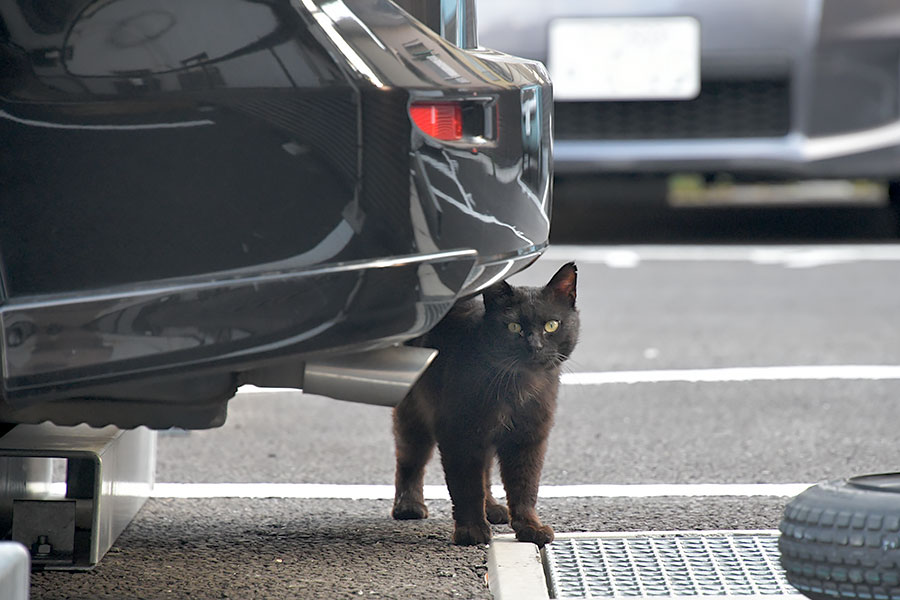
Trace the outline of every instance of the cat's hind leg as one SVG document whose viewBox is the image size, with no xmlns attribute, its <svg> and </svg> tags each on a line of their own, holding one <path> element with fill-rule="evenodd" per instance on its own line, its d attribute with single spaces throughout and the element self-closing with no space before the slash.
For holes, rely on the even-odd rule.
<svg viewBox="0 0 900 600">
<path fill-rule="evenodd" d="M 425 467 L 433 452 L 435 440 L 429 428 L 416 410 L 412 397 L 408 397 L 395 408 L 393 416 L 396 453 L 395 498 L 391 514 L 394 519 L 404 520 L 428 518 L 428 511 L 424 501 L 423 487 Z"/>
<path fill-rule="evenodd" d="M 491 471 L 492 461 L 488 460 L 484 473 L 485 505 L 485 512 L 488 521 L 493 524 L 504 524 L 509 523 L 509 512 L 506 506 L 500 503 L 493 497 L 491 489 Z"/>
</svg>

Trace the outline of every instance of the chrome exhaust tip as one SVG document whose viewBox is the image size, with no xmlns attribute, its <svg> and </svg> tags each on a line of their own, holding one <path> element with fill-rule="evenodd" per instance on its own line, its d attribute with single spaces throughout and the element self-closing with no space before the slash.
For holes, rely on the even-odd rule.
<svg viewBox="0 0 900 600">
<path fill-rule="evenodd" d="M 386 406 L 395 406 L 399 404 L 438 354 L 436 349 L 404 346 L 395 346 L 387 348 L 358 353 L 323 357 L 306 362 L 303 377 L 303 393 L 322 395 L 341 400 Z"/>
</svg>

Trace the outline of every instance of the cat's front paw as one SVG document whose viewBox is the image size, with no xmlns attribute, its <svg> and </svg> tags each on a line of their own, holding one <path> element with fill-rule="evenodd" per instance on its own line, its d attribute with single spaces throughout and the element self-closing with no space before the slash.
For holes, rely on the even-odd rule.
<svg viewBox="0 0 900 600">
<path fill-rule="evenodd" d="M 513 524 L 517 540 L 525 542 L 530 542 L 535 543 L 538 547 L 542 547 L 548 543 L 552 542 L 555 536 L 554 531 L 550 526 L 543 525 L 539 524 Z"/>
<path fill-rule="evenodd" d="M 428 510 L 424 503 L 411 501 L 403 501 L 394 504 L 391 514 L 394 520 L 415 520 L 428 518 Z"/>
<path fill-rule="evenodd" d="M 510 514 L 507 508 L 505 505 L 497 503 L 497 504 L 486 505 L 486 512 L 487 520 L 492 524 L 504 524 L 509 523 Z"/>
<path fill-rule="evenodd" d="M 470 524 L 466 525 L 456 524 L 452 540 L 454 544 L 463 546 L 487 544 L 491 539 L 491 532 L 490 527 L 486 521 L 478 524 Z"/>
</svg>

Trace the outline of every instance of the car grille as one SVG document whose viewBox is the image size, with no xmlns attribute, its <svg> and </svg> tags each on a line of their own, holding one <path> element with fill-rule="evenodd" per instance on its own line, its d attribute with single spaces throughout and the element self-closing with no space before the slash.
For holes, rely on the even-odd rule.
<svg viewBox="0 0 900 600">
<path fill-rule="evenodd" d="M 635 140 L 779 137 L 787 134 L 790 128 L 790 94 L 788 80 L 744 80 L 740 81 L 703 81 L 698 98 L 685 101 L 620 101 L 556 102 L 555 107 L 555 138 L 559 140 Z"/>
</svg>

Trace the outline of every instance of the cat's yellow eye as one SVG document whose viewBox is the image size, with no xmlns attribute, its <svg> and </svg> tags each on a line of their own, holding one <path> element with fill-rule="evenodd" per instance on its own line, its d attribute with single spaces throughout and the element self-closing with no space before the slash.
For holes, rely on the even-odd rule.
<svg viewBox="0 0 900 600">
<path fill-rule="evenodd" d="M 551 320 L 546 322 L 544 326 L 544 330 L 549 333 L 552 333 L 558 330 L 560 324 L 558 320 Z"/>
<path fill-rule="evenodd" d="M 515 322 L 511 322 L 508 324 L 508 328 L 510 332 L 518 334 L 522 331 L 522 328 L 520 324 Z"/>
</svg>

